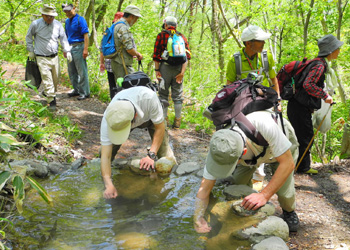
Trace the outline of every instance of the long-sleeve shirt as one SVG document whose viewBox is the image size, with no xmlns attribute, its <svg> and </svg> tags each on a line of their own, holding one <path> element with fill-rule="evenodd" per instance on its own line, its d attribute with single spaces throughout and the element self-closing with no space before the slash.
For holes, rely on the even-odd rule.
<svg viewBox="0 0 350 250">
<path fill-rule="evenodd" d="M 320 81 L 324 81 L 324 77 L 323 80 L 320 78 L 324 75 L 326 68 L 325 66 L 326 64 L 325 60 L 324 63 L 318 64 L 316 66 L 312 67 L 305 79 L 303 83 L 303 87 L 308 94 L 317 98 L 325 100 L 328 96 L 327 92 L 324 91 L 323 88 L 316 84 Z"/>
<path fill-rule="evenodd" d="M 58 45 L 59 47 L 58 41 L 60 41 L 64 52 L 70 52 L 71 48 L 68 42 L 64 29 L 62 25 L 59 21 L 55 20 L 50 24 L 46 23 L 42 17 L 32 22 L 28 30 L 26 37 L 26 47 L 29 52 L 33 52 L 37 55 L 49 56 L 58 53 Z"/>
<path fill-rule="evenodd" d="M 158 34 L 156 40 L 154 48 L 153 59 L 153 61 L 158 61 L 159 63 L 162 59 L 161 56 L 164 50 L 166 50 L 167 46 L 167 42 L 169 37 L 169 33 L 164 30 Z M 185 43 L 186 52 L 187 60 L 191 60 L 191 56 L 189 52 L 187 51 L 190 51 L 188 42 L 185 36 L 179 32 L 178 32 L 182 37 Z M 171 27 L 167 29 L 170 30 L 177 30 L 173 27 Z"/>
</svg>

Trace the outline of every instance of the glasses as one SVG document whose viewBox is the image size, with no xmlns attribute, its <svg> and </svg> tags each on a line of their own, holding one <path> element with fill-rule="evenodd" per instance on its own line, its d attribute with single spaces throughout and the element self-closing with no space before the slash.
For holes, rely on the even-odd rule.
<svg viewBox="0 0 350 250">
<path fill-rule="evenodd" d="M 54 16 L 46 15 L 44 14 L 43 16 L 47 18 L 56 18 Z"/>
</svg>

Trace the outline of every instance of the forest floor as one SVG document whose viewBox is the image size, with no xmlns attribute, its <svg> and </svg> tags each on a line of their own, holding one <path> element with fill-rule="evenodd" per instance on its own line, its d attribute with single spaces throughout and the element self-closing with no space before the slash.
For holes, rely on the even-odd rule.
<svg viewBox="0 0 350 250">
<path fill-rule="evenodd" d="M 295 179 L 297 206 L 296 211 L 300 220 L 300 230 L 296 233 L 290 234 L 290 238 L 287 244 L 292 249 L 300 249 L 298 250 L 313 249 L 350 249 L 350 213 L 350 162 L 348 160 L 327 165 L 315 164 L 314 168 L 318 169 L 319 175 L 295 174 Z M 72 146 L 73 150 L 81 152 L 82 155 L 88 159 L 94 158 L 98 155 L 99 149 L 99 137 L 100 123 L 105 109 L 107 105 L 93 97 L 82 101 L 66 96 L 72 90 L 61 85 L 58 87 L 57 102 L 57 114 L 67 114 L 73 122 L 77 124 L 84 134 L 82 138 L 78 140 Z M 179 164 L 184 161 L 188 156 L 189 148 L 181 145 L 181 138 L 191 137 L 198 142 L 193 144 L 190 147 L 198 147 L 206 151 L 211 136 L 197 132 L 190 124 L 188 129 L 173 130 L 169 130 L 170 141 Z M 6 72 L 3 77 L 19 83 L 24 80 L 24 65 L 14 64 L 3 62 L 1 66 Z M 149 141 L 141 139 L 142 142 L 136 145 L 130 142 L 124 144 L 119 153 L 119 157 L 127 157 L 132 153 L 145 151 L 146 146 Z M 132 136 L 139 138 L 143 138 L 144 134 L 141 130 L 135 130 Z M 278 204 L 277 197 L 273 196 L 272 201 L 276 206 L 278 215 L 282 214 Z M 264 185 L 266 185 L 271 176 L 269 175 L 265 178 Z M 35 95 L 32 97 L 43 100 L 41 96 Z"/>
</svg>

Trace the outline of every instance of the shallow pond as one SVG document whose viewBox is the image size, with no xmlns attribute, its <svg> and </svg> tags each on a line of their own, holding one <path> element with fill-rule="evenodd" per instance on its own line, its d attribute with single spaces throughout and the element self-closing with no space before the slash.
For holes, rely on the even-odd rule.
<svg viewBox="0 0 350 250">
<path fill-rule="evenodd" d="M 20 216 L 16 217 L 14 223 L 18 234 L 26 243 L 28 249 L 94 249 L 114 249 L 207 249 L 235 249 L 240 246 L 229 242 L 222 242 L 207 244 L 207 237 L 212 237 L 215 233 L 205 236 L 197 234 L 193 228 L 192 220 L 194 199 L 200 184 L 200 178 L 193 175 L 179 176 L 174 175 L 152 179 L 148 176 L 139 176 L 127 170 L 121 170 L 113 169 L 113 178 L 117 188 L 119 196 L 112 200 L 105 200 L 102 196 L 103 188 L 99 163 L 97 160 L 84 167 L 75 171 L 69 171 L 41 182 L 54 200 L 54 207 L 50 207 L 34 192 L 29 193 L 25 202 L 24 213 Z"/>
</svg>

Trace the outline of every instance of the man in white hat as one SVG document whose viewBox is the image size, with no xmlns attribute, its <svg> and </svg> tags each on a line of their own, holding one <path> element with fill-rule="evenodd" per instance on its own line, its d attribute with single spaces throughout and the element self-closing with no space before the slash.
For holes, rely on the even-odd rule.
<svg viewBox="0 0 350 250">
<path fill-rule="evenodd" d="M 124 10 L 124 14 L 123 16 L 114 27 L 114 38 L 116 49 L 119 53 L 113 58 L 111 63 L 113 72 L 115 76 L 115 79 L 122 77 L 135 71 L 132 66 L 134 56 L 140 61 L 144 58 L 141 53 L 137 51 L 136 45 L 132 34 L 130 31 L 130 27 L 132 27 L 137 21 L 142 16 L 139 8 L 133 5 L 128 5 Z"/>
<path fill-rule="evenodd" d="M 260 75 L 264 75 L 263 86 L 272 87 L 278 94 L 279 99 L 280 98 L 278 82 L 276 76 L 276 67 L 271 53 L 263 50 L 266 40 L 270 38 L 271 34 L 264 31 L 259 27 L 254 25 L 250 25 L 242 31 L 241 39 L 245 46 L 241 51 L 235 53 L 228 63 L 226 72 L 227 84 L 230 84 L 238 80 L 246 78 L 249 73 L 256 73 Z M 253 178 L 253 182 L 258 182 L 256 186 L 261 186 L 265 176 L 264 169 L 264 163 L 257 170 Z M 277 108 L 281 111 L 281 105 Z"/>
<path fill-rule="evenodd" d="M 45 96 L 49 105 L 50 109 L 55 110 L 56 106 L 56 98 L 57 84 L 59 83 L 60 71 L 58 52 L 58 42 L 60 42 L 63 48 L 64 55 L 68 60 L 72 60 L 71 51 L 64 29 L 61 23 L 54 19 L 57 15 L 55 8 L 46 4 L 45 3 L 41 9 L 42 18 L 36 20 L 31 23 L 26 36 L 26 45 L 29 52 L 29 58 L 33 60 L 36 58 L 42 79 L 44 89 L 42 94 Z"/>
<path fill-rule="evenodd" d="M 87 64 L 86 59 L 88 55 L 89 35 L 89 31 L 87 23 L 85 18 L 76 13 L 76 7 L 72 4 L 63 4 L 62 8 L 68 18 L 66 19 L 65 24 L 65 29 L 68 39 L 69 44 L 72 46 L 72 56 L 73 60 L 70 62 L 68 62 L 68 69 L 69 77 L 73 87 L 73 91 L 67 95 L 70 97 L 78 96 L 77 100 L 84 100 L 90 97 L 90 92 L 88 72 Z"/>
<path fill-rule="evenodd" d="M 169 145 L 169 141 L 163 116 L 162 107 L 156 93 L 147 87 L 134 87 L 123 90 L 117 93 L 114 97 L 104 113 L 101 125 L 100 135 L 101 139 L 101 172 L 105 186 L 104 196 L 106 199 L 115 198 L 118 194 L 111 178 L 111 161 L 113 160 L 122 144 L 127 140 L 132 129 L 136 128 L 147 128 L 152 140 L 152 144 L 147 154 L 140 162 L 140 169 L 150 170 L 154 168 L 155 159 L 167 156 L 176 162 L 173 152 Z"/>
<path fill-rule="evenodd" d="M 169 124 L 168 118 L 169 94 L 169 88 L 171 88 L 171 97 L 174 103 L 175 117 L 172 127 L 179 130 L 181 123 L 181 117 L 183 98 L 183 79 L 188 63 L 191 58 L 188 41 L 184 35 L 177 31 L 177 18 L 168 15 L 164 20 L 163 29 L 157 36 L 154 47 L 153 59 L 155 66 L 156 75 L 158 79 L 164 79 L 164 87 L 161 87 L 159 91 L 159 96 L 164 107 L 164 116 Z M 168 44 L 169 41 L 173 42 L 174 38 L 175 33 L 183 39 L 182 50 L 182 56 L 177 55 L 173 56 L 169 50 L 174 50 Z M 179 48 L 181 48 L 180 44 Z"/>
<path fill-rule="evenodd" d="M 297 140 L 292 127 L 288 121 L 284 118 L 284 123 L 286 135 L 282 132 L 281 123 L 277 124 L 272 116 L 275 114 L 271 111 L 259 111 L 247 115 L 248 120 L 253 124 L 262 135 L 269 145 L 267 148 L 256 144 L 246 137 L 243 131 L 236 126 L 232 128 L 222 129 L 214 133 L 212 137 L 201 184 L 197 194 L 194 218 L 194 225 L 197 232 L 202 233 L 208 233 L 211 229 L 204 217 L 208 205 L 210 192 L 214 186 L 217 179 L 222 178 L 231 177 L 232 184 L 251 186 L 251 179 L 254 172 L 261 163 L 270 163 L 274 174 L 267 186 L 259 193 L 253 193 L 247 196 L 243 199 L 242 206 L 248 210 L 256 210 L 266 204 L 275 193 L 278 195 L 278 199 L 283 211 L 283 216 L 291 232 L 297 231 L 299 223 L 299 219 L 295 211 L 295 192 L 293 172 L 298 155 Z"/>
<path fill-rule="evenodd" d="M 298 162 L 301 161 L 296 172 L 310 174 L 317 174 L 318 170 L 311 168 L 310 152 L 311 147 L 307 150 L 307 148 L 314 135 L 312 120 L 312 114 L 314 110 L 321 108 L 321 98 L 326 102 L 324 103 L 332 104 L 334 99 L 324 90 L 325 84 L 333 77 L 326 77 L 326 74 L 335 75 L 334 70 L 329 65 L 329 61 L 336 60 L 340 52 L 340 48 L 343 44 L 343 42 L 338 40 L 337 38 L 330 34 L 321 38 L 318 42 L 319 52 L 314 64 L 310 65 L 306 70 L 310 70 L 309 71 L 301 87 L 293 98 L 288 102 L 287 111 L 288 118 L 293 126 L 300 145 L 299 148 L 299 157 Z"/>
</svg>

